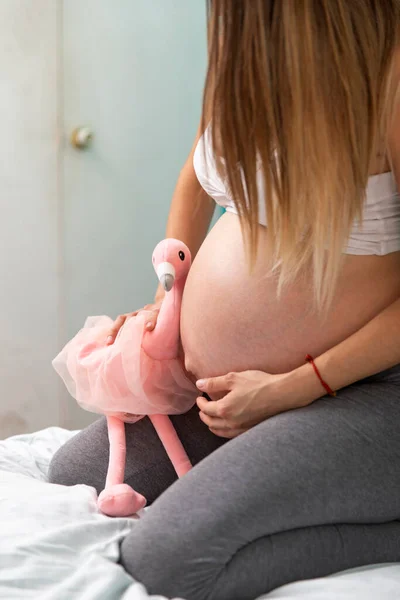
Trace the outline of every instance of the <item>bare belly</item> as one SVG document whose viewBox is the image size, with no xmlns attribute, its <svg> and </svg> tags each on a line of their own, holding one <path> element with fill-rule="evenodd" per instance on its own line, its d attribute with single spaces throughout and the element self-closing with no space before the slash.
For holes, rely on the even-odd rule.
<svg viewBox="0 0 400 600">
<path fill-rule="evenodd" d="M 258 369 L 273 373 L 285 372 L 303 364 L 307 353 L 317 356 L 355 332 L 382 310 L 400 296 L 400 252 L 381 257 L 346 255 L 334 300 L 328 315 L 320 316 L 312 307 L 311 277 L 306 275 L 286 288 L 278 300 L 276 292 L 276 278 L 267 275 L 272 261 L 267 230 L 260 226 L 261 234 L 258 263 L 250 276 L 244 251 L 238 217 L 227 213 L 217 223 L 204 242 L 193 264 L 185 287 L 181 317 L 181 334 L 186 369 L 196 377 L 206 377 L 250 369 Z"/>
</svg>

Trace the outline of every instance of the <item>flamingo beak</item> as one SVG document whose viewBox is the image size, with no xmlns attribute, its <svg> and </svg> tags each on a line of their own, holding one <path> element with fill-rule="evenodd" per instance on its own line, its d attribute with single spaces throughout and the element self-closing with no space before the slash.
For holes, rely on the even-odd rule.
<svg viewBox="0 0 400 600">
<path fill-rule="evenodd" d="M 171 263 L 167 262 L 162 262 L 157 266 L 156 270 L 158 278 L 165 291 L 168 292 L 172 289 L 175 279 L 175 268 Z"/>
</svg>

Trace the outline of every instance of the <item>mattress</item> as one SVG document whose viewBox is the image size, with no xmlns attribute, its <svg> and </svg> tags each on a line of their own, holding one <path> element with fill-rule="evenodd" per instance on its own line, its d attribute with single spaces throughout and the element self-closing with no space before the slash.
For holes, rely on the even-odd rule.
<svg viewBox="0 0 400 600">
<path fill-rule="evenodd" d="M 47 483 L 47 470 L 52 456 L 59 446 L 68 440 L 75 433 L 58 428 L 50 428 L 33 434 L 17 436 L 0 442 L 0 598 L 6 600 L 28 600 L 32 598 L 43 600 L 141 600 L 149 598 L 163 600 L 160 596 L 149 596 L 143 586 L 131 578 L 118 564 L 120 541 L 135 528 L 135 519 L 111 519 L 98 513 L 96 502 L 96 494 L 93 488 L 81 485 L 68 488 Z M 289 600 L 400 600 L 400 564 L 386 564 L 348 571 L 326 578 L 290 584 L 263 596 L 262 600 L 278 599 Z"/>
</svg>

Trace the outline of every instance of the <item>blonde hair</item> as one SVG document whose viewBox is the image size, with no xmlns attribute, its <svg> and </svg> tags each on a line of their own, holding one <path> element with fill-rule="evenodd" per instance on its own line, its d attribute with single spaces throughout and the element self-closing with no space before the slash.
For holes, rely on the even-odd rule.
<svg viewBox="0 0 400 600">
<path fill-rule="evenodd" d="M 259 235 L 258 216 L 257 170 L 261 169 L 264 181 L 267 220 L 275 251 L 275 264 L 279 273 L 279 288 L 296 277 L 306 265 L 312 265 L 316 303 L 320 307 L 329 305 L 337 281 L 343 248 L 355 219 L 361 219 L 367 183 L 379 147 L 388 155 L 387 134 L 395 96 L 391 76 L 398 39 L 399 0 L 210 0 L 209 5 L 209 62 L 203 102 L 203 130 L 206 124 L 206 108 L 211 120 L 211 140 L 220 175 L 226 179 L 238 212 L 251 265 L 255 262 Z"/>
</svg>

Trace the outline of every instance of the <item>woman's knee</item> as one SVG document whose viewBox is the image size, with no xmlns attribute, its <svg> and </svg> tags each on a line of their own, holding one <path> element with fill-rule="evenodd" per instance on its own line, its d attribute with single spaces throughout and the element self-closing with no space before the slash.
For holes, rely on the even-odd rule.
<svg viewBox="0 0 400 600">
<path fill-rule="evenodd" d="M 51 483 L 68 486 L 74 485 L 77 483 L 76 478 L 76 473 L 72 462 L 71 464 L 69 448 L 70 444 L 69 442 L 65 444 L 56 452 L 51 461 L 48 472 L 48 481 Z"/>
<path fill-rule="evenodd" d="M 131 533 L 123 542 L 121 548 L 121 562 L 125 569 L 137 580 L 143 583 L 151 594 L 161 594 L 168 597 L 183 597 L 189 600 L 208 600 L 218 578 L 233 554 L 248 541 L 248 536 L 244 537 L 237 526 L 237 522 L 231 522 L 228 497 L 230 492 L 221 482 L 221 471 L 216 469 L 219 461 L 214 457 L 223 449 L 219 449 L 199 464 L 162 494 L 146 515 L 137 522 Z M 238 506 L 234 514 L 241 520 L 246 511 L 243 506 Z"/>
<path fill-rule="evenodd" d="M 183 530 L 173 526 L 167 517 L 162 523 L 153 521 L 151 512 L 138 522 L 131 533 L 122 541 L 120 563 L 131 576 L 145 586 L 149 594 L 158 594 L 170 598 L 181 597 L 187 600 L 209 600 L 215 583 L 226 562 L 226 556 L 221 564 L 212 547 L 207 548 L 201 540 L 192 535 L 186 536 Z"/>
<path fill-rule="evenodd" d="M 49 467 L 48 478 L 49 482 L 62 485 L 69 486 L 80 484 L 85 484 L 94 487 L 98 493 L 103 489 L 106 475 L 108 460 L 108 443 L 106 419 L 100 419 L 76 435 L 59 449 L 53 457 Z"/>
</svg>

